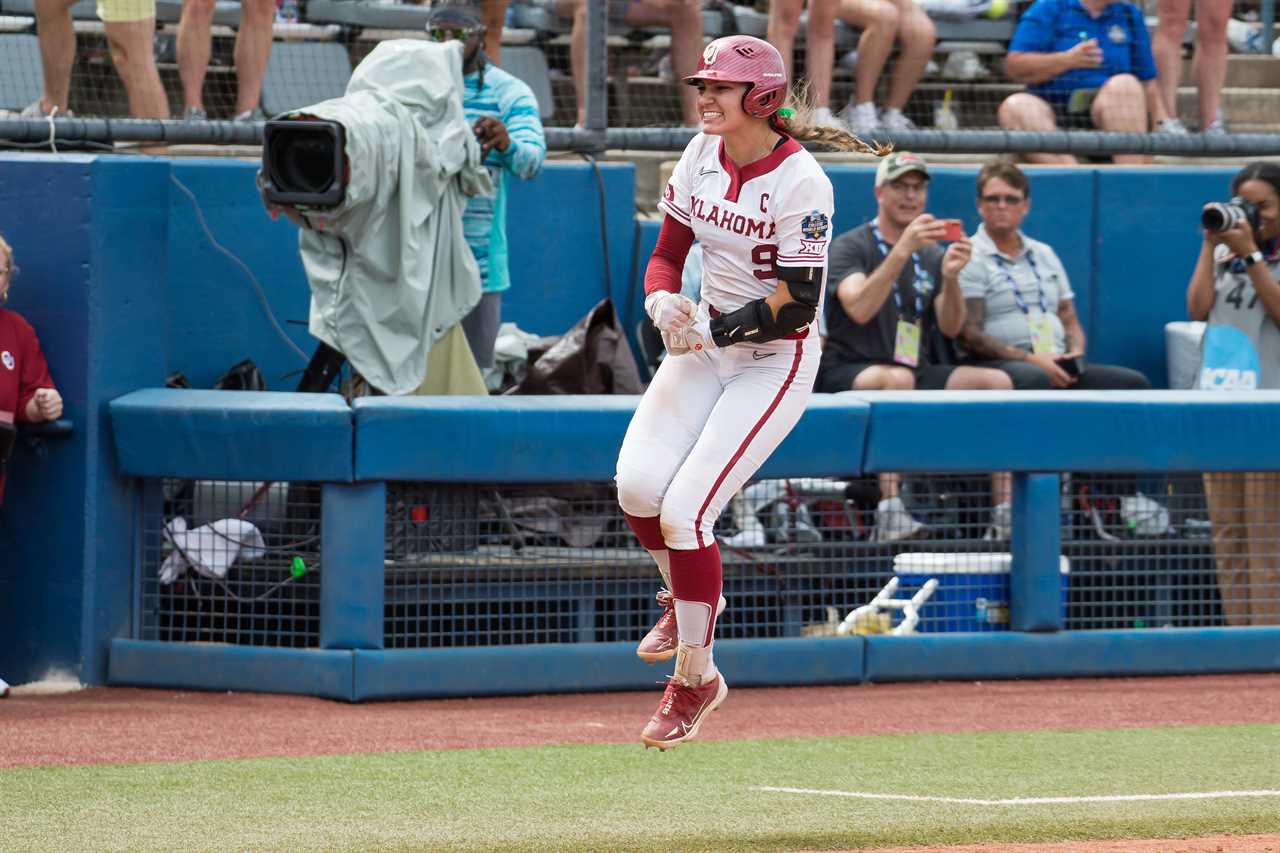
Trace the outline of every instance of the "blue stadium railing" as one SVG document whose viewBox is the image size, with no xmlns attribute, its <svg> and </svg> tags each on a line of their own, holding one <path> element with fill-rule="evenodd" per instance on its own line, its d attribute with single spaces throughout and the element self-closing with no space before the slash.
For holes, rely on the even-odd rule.
<svg viewBox="0 0 1280 853">
<path fill-rule="evenodd" d="M 656 677 L 626 642 L 403 649 L 384 649 L 384 572 L 387 483 L 398 479 L 456 483 L 608 481 L 635 397 L 368 399 L 347 410 L 337 396 L 148 390 L 125 395 L 109 405 L 121 475 L 131 478 L 293 479 L 323 482 L 318 648 L 264 648 L 117 638 L 111 642 L 108 678 L 115 684 L 308 693 L 346 700 L 646 688 Z M 1280 668 L 1280 627 L 1065 631 L 1061 601 L 1058 471 L 1204 471 L 1280 470 L 1280 451 L 1272 439 L 1280 408 L 1280 392 L 1228 395 L 1160 391 L 1141 393 L 1021 393 L 1017 395 L 924 393 L 841 394 L 815 398 L 797 428 L 766 464 L 761 476 L 855 475 L 880 472 L 1014 472 L 1010 632 L 925 635 L 725 640 L 717 645 L 717 660 L 730 679 L 741 686 L 906 680 L 1164 674 L 1274 670 Z"/>
</svg>

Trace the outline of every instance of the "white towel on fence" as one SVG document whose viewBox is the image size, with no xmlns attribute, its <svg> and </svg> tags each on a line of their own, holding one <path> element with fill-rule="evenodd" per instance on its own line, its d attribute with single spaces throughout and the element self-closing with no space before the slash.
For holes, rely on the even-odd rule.
<svg viewBox="0 0 1280 853">
<path fill-rule="evenodd" d="M 259 530 L 250 522 L 240 519 L 222 519 L 188 531 L 185 518 L 177 517 L 165 526 L 166 539 L 173 549 L 161 565 L 159 579 L 161 584 L 167 585 L 181 577 L 188 567 L 203 576 L 220 579 L 225 577 L 231 565 L 241 558 L 252 559 L 265 555 L 265 543 Z"/>
</svg>

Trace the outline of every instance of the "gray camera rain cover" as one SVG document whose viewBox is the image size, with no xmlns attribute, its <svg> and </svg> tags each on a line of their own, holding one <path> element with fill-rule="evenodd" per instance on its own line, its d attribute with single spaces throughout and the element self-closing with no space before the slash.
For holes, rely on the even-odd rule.
<svg viewBox="0 0 1280 853">
<path fill-rule="evenodd" d="M 300 251 L 312 294 L 309 331 L 344 355 L 372 386 L 388 394 L 411 394 L 423 381 L 430 347 L 478 303 L 482 294 L 479 271 L 463 234 L 461 215 L 469 196 L 493 193 L 492 183 L 481 163 L 481 152 L 463 112 L 462 43 L 438 44 L 414 40 L 383 40 L 354 71 L 345 95 L 296 111 L 341 123 L 346 129 L 346 152 L 350 170 L 346 198 L 340 206 L 310 218 L 315 230 L 300 231 Z"/>
</svg>

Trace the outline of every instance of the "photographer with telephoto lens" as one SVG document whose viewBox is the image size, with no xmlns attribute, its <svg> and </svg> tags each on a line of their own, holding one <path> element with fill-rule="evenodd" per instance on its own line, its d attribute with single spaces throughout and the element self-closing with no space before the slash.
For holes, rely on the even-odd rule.
<svg viewBox="0 0 1280 853">
<path fill-rule="evenodd" d="M 1190 319 L 1208 321 L 1202 348 L 1201 388 L 1209 390 L 1280 388 L 1280 234 L 1280 164 L 1252 163 L 1236 175 L 1231 182 L 1232 201 L 1206 204 L 1202 214 L 1204 242 L 1186 293 Z M 1205 473 L 1205 491 L 1211 520 L 1219 589 L 1226 621 L 1232 625 L 1280 625 L 1280 475 L 1276 472 Z"/>
</svg>

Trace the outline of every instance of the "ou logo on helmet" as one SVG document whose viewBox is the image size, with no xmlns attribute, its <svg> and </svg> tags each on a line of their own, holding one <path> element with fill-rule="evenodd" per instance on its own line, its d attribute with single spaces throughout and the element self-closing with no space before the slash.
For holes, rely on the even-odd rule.
<svg viewBox="0 0 1280 853">
<path fill-rule="evenodd" d="M 0 353 L 0 362 L 2 362 L 7 369 L 11 371 L 15 369 L 15 362 L 14 358 L 10 352 L 6 350 Z"/>
<path fill-rule="evenodd" d="M 704 65 L 709 66 L 714 64 L 718 55 L 719 45 L 713 41 L 705 47 L 703 54 L 703 59 Z"/>
</svg>

